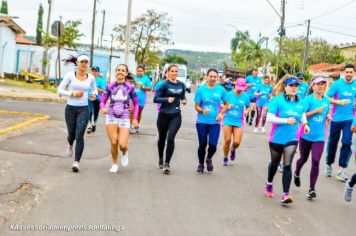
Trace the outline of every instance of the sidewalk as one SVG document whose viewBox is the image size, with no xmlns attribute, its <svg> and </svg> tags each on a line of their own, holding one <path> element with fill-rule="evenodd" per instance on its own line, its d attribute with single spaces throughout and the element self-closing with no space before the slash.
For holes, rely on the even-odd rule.
<svg viewBox="0 0 356 236">
<path fill-rule="evenodd" d="M 17 86 L 7 84 L 2 81 L 0 81 L 0 99 L 10 99 L 26 101 L 41 102 L 49 102 L 62 103 L 66 103 L 66 98 L 62 97 L 60 97 L 56 94 L 39 89 L 35 89 Z"/>
</svg>

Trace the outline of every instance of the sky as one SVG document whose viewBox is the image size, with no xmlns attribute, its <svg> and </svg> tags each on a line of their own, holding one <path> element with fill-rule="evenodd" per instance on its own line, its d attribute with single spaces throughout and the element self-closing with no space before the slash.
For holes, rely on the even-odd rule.
<svg viewBox="0 0 356 236">
<path fill-rule="evenodd" d="M 280 18 L 271 6 L 273 5 L 277 12 L 281 12 L 281 0 L 269 0 L 270 5 L 267 0 L 133 0 L 132 19 L 144 13 L 149 9 L 155 9 L 161 12 L 166 12 L 173 20 L 171 31 L 173 44 L 162 47 L 162 50 L 170 48 L 205 51 L 230 52 L 230 41 L 236 30 L 249 31 L 252 38 L 256 40 L 260 34 L 269 38 L 268 47 L 273 50 L 275 46 L 273 39 L 277 34 L 280 23 Z M 288 0 L 286 6 L 286 19 L 285 23 L 287 37 L 296 37 L 306 35 L 306 20 L 311 18 L 311 38 L 322 38 L 335 45 L 356 42 L 356 0 Z M 91 27 L 94 0 L 53 0 L 51 22 L 62 16 L 64 21 L 79 19 L 83 20 L 79 30 L 86 35 L 81 40 L 81 42 L 90 43 Z M 97 13 L 95 31 L 96 40 L 100 35 L 102 22 L 102 10 L 106 10 L 106 16 L 104 32 L 104 43 L 109 43 L 111 33 L 116 24 L 126 24 L 128 0 L 97 0 Z M 48 0 L 8 0 L 9 15 L 19 17 L 15 21 L 30 35 L 35 35 L 38 7 L 41 2 L 44 8 L 44 29 L 46 25 L 48 6 Z"/>
</svg>

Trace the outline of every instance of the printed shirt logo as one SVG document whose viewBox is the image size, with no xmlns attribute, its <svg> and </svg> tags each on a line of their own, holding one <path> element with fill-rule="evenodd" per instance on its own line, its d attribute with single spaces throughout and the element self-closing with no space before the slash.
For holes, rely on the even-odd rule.
<svg viewBox="0 0 356 236">
<path fill-rule="evenodd" d="M 181 94 L 182 93 L 182 89 L 175 89 L 169 88 L 168 90 L 173 94 Z"/>
</svg>

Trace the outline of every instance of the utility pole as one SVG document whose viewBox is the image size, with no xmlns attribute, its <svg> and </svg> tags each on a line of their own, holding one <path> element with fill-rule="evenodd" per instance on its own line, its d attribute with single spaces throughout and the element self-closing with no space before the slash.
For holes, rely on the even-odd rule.
<svg viewBox="0 0 356 236">
<path fill-rule="evenodd" d="M 132 0 L 128 0 L 128 7 L 127 22 L 125 36 L 125 64 L 128 65 L 129 59 L 130 46 L 131 30 L 131 16 L 132 4 Z"/>
<path fill-rule="evenodd" d="M 110 79 L 111 81 L 112 73 L 111 75 L 112 69 L 112 64 L 113 50 L 113 46 L 114 36 L 115 35 L 111 34 L 111 38 L 110 51 L 110 58 L 109 62 L 110 60 L 109 65 Z M 109 80 L 108 82 L 110 82 Z"/>
<path fill-rule="evenodd" d="M 105 10 L 102 11 L 103 16 L 102 23 L 101 35 L 100 42 L 100 48 L 104 47 L 103 46 L 102 44 L 103 40 L 104 29 L 105 21 Z"/>
<path fill-rule="evenodd" d="M 279 47 L 278 56 L 277 67 L 276 74 L 278 80 L 279 68 L 279 62 L 281 54 L 282 48 L 282 41 L 285 36 L 285 26 L 284 28 L 285 20 L 285 6 L 286 2 L 285 0 L 281 0 L 281 8 L 282 14 L 280 18 L 281 18 L 281 23 L 279 31 L 279 37 L 280 35 L 279 42 Z"/>
<path fill-rule="evenodd" d="M 303 74 L 305 71 L 308 58 L 309 43 L 310 27 L 310 20 L 307 20 L 307 33 L 304 46 L 303 60 L 302 69 Z"/>
<path fill-rule="evenodd" d="M 94 40 L 95 24 L 96 8 L 96 4 L 97 0 L 94 0 L 93 14 L 92 23 L 91 41 L 90 56 L 90 67 L 94 66 L 93 65 L 94 48 Z"/>
<path fill-rule="evenodd" d="M 47 56 L 48 48 L 45 48 L 44 52 L 43 50 L 42 68 L 42 75 L 45 75 L 46 73 L 46 67 L 48 63 L 47 60 Z M 48 0 L 48 5 L 49 3 L 48 10 L 47 22 L 46 29 L 46 33 L 49 33 L 50 22 L 51 14 L 52 4 L 52 0 Z"/>
<path fill-rule="evenodd" d="M 266 48 L 265 61 L 264 70 L 264 74 L 267 74 L 267 54 L 268 44 L 269 38 L 266 38 Z"/>
</svg>

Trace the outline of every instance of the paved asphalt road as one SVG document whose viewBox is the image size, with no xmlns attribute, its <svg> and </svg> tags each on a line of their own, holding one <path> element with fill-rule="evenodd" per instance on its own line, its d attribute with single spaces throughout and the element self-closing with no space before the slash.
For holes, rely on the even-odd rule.
<svg viewBox="0 0 356 236">
<path fill-rule="evenodd" d="M 73 160 L 64 157 L 64 150 L 66 146 L 66 133 L 63 104 L 20 102 L 1 99 L 0 109 L 34 112 L 52 116 L 48 121 L 34 125 L 0 138 L 0 235 L 244 235 L 355 235 L 356 195 L 352 203 L 344 203 L 342 195 L 344 184 L 323 176 L 323 165 L 317 188 L 318 198 L 312 202 L 305 199 L 308 188 L 309 164 L 302 171 L 302 187 L 298 189 L 292 185 L 291 192 L 295 202 L 289 207 L 283 207 L 278 203 L 281 190 L 281 174 L 277 174 L 275 180 L 276 197 L 270 199 L 266 198 L 263 193 L 269 159 L 268 141 L 267 135 L 253 134 L 251 127 L 246 127 L 242 144 L 237 153 L 237 161 L 228 167 L 222 167 L 221 134 L 219 150 L 214 157 L 214 173 L 199 175 L 195 173 L 197 162 L 197 138 L 194 124 L 195 116 L 193 101 L 193 94 L 188 94 L 189 104 L 183 108 L 183 124 L 176 140 L 176 148 L 171 165 L 173 172 L 170 176 L 163 175 L 156 167 L 157 161 L 157 149 L 155 143 L 156 130 L 155 123 L 157 114 L 154 104 L 150 103 L 145 109 L 140 135 L 132 135 L 129 146 L 130 164 L 115 174 L 108 173 L 110 166 L 109 145 L 102 117 L 96 135 L 85 137 L 86 144 L 79 174 L 72 173 L 70 169 Z M 121 232 L 107 231 L 74 231 L 68 232 L 51 231 L 41 232 L 37 231 L 17 232 L 8 230 L 10 224 L 29 225 L 105 225 L 122 226 Z M 347 173 L 351 174 L 356 169 L 353 161 Z"/>
</svg>

